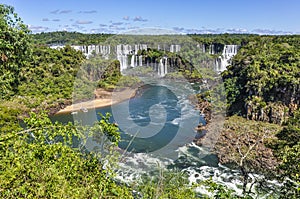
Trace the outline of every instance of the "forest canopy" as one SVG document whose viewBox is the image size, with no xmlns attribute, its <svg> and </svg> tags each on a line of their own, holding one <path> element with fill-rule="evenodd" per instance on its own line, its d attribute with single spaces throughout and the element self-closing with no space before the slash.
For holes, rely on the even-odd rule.
<svg viewBox="0 0 300 199">
<path fill-rule="evenodd" d="M 36 198 L 40 197 L 81 198 L 134 198 L 138 197 L 183 198 L 192 198 L 201 197 L 193 190 L 200 184 L 190 185 L 184 172 L 174 173 L 170 172 L 158 177 L 144 177 L 140 183 L 125 184 L 114 179 L 114 169 L 105 167 L 101 154 L 88 153 L 83 144 L 78 146 L 78 140 L 84 140 L 87 131 L 99 137 L 104 135 L 109 139 L 112 155 L 107 161 L 116 161 L 115 147 L 120 139 L 120 132 L 116 124 L 110 122 L 110 115 L 104 115 L 91 127 L 53 122 L 48 117 L 72 102 L 74 82 L 81 67 L 87 70 L 81 81 L 76 83 L 86 85 L 78 99 L 86 100 L 94 97 L 85 95 L 88 87 L 110 89 L 115 88 L 119 80 L 125 85 L 132 85 L 139 81 L 133 78 L 121 76 L 119 60 L 100 60 L 95 57 L 88 60 L 83 53 L 74 49 L 70 45 L 86 45 L 103 43 L 114 35 L 108 34 L 86 34 L 66 31 L 32 34 L 15 12 L 13 7 L 0 4 L 0 172 L 0 196 L 4 198 Z M 255 137 L 269 135 L 268 139 L 257 141 L 257 145 L 274 155 L 279 166 L 269 173 L 278 172 L 276 179 L 283 185 L 277 193 L 281 197 L 297 198 L 300 194 L 300 171 L 299 162 L 300 140 L 300 116 L 299 112 L 300 96 L 300 35 L 265 36 L 242 34 L 228 34 L 208 35 L 187 35 L 195 41 L 208 46 L 213 43 L 219 51 L 226 44 L 235 44 L 241 47 L 231 64 L 221 75 L 224 81 L 227 107 L 227 117 L 225 138 L 230 140 L 230 146 L 223 143 L 223 147 L 238 156 L 242 152 L 249 154 L 247 150 L 256 144 Z M 231 190 L 209 180 L 201 183 L 208 187 L 213 198 L 240 198 Z M 191 68 L 183 68 L 188 77 L 194 79 L 206 78 L 213 81 L 217 76 L 193 72 Z M 163 56 L 162 52 L 149 49 L 138 53 L 156 58 Z M 155 37 L 159 41 L 170 42 L 170 35 Z M 235 133 L 240 144 L 243 135 L 245 143 L 241 146 L 233 142 Z M 243 158 L 250 163 L 263 162 L 260 156 L 253 161 Z M 49 45 L 65 45 L 60 49 L 50 49 Z M 106 72 L 98 68 L 104 64 L 109 66 Z M 209 90 L 202 96 L 202 100 L 209 99 Z M 193 52 L 186 55 L 190 59 L 195 61 Z M 251 193 L 244 193 L 246 197 L 251 197 Z M 215 58 L 206 53 L 204 57 Z M 272 131 L 268 131 L 267 127 L 271 127 Z"/>
</svg>

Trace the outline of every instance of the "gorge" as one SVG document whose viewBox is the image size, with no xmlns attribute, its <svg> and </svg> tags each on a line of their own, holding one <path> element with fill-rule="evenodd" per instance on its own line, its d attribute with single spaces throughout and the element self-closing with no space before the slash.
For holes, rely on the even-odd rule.
<svg viewBox="0 0 300 199">
<path fill-rule="evenodd" d="M 73 1 L 53 7 L 46 3 L 26 2 L 23 8 L 30 8 L 26 19 L 22 20 L 11 6 L 0 3 L 0 160 L 0 198 L 182 198 L 186 199 L 207 198 L 277 198 L 300 198 L 300 36 L 278 31 L 272 33 L 280 35 L 268 35 L 268 31 L 262 31 L 264 35 L 248 33 L 241 28 L 237 34 L 212 32 L 212 22 L 205 35 L 192 27 L 200 27 L 204 19 L 213 19 L 227 29 L 228 22 L 240 22 L 240 27 L 251 28 L 245 22 L 253 21 L 255 26 L 261 26 L 254 17 L 264 17 L 248 12 L 250 18 L 244 18 L 243 9 L 252 10 L 250 5 L 234 9 L 238 3 L 205 7 L 205 3 L 191 3 L 183 2 L 175 9 L 176 2 L 159 3 L 120 1 L 108 7 L 109 2 L 88 3 L 84 2 L 79 6 Z M 174 24 L 177 31 L 188 30 L 178 34 L 156 28 L 131 31 L 132 25 L 145 27 L 147 23 L 154 24 L 154 18 L 160 18 L 162 13 L 167 19 L 160 25 Z M 274 14 L 285 25 L 273 27 L 288 27 L 286 15 L 280 14 L 289 4 L 284 2 Z M 272 17 L 269 2 L 263 6 L 255 5 L 253 10 Z M 132 34 L 114 34 L 98 33 L 115 28 L 128 29 Z M 195 11 L 184 9 L 186 5 L 192 6 Z M 51 29 L 50 24 L 57 24 L 57 28 Z M 232 12 L 223 12 L 227 6 Z M 98 17 L 109 22 L 97 21 Z M 206 17 L 196 17 L 199 13 Z"/>
<path fill-rule="evenodd" d="M 142 95 L 109 107 L 98 108 L 87 113 L 80 113 L 73 116 L 78 121 L 93 122 L 93 119 L 100 119 L 94 116 L 99 112 L 103 114 L 107 112 L 112 113 L 112 122 L 117 123 L 122 133 L 121 134 L 122 141 L 119 143 L 119 147 L 124 150 L 120 170 L 119 168 L 117 178 L 128 183 L 140 178 L 141 176 L 153 172 L 154 165 L 158 164 L 163 168 L 174 168 L 184 171 L 188 174 L 190 183 L 194 183 L 204 180 L 208 180 L 213 174 L 213 180 L 225 186 L 231 187 L 239 196 L 243 194 L 242 188 L 243 182 L 239 177 L 242 175 L 239 170 L 233 170 L 218 163 L 218 158 L 210 149 L 204 146 L 196 146 L 193 141 L 200 133 L 196 133 L 195 128 L 199 122 L 205 124 L 204 118 L 199 116 L 199 111 L 195 111 L 193 107 L 189 105 L 187 93 L 183 92 L 184 95 L 177 95 L 177 99 L 168 94 L 164 88 L 172 89 L 185 88 L 191 89 L 189 95 L 195 91 L 190 83 L 173 80 L 169 81 L 162 78 L 152 78 L 152 80 L 142 79 L 144 83 L 147 82 L 147 89 L 142 89 Z M 84 53 L 91 61 L 95 55 L 99 55 L 104 59 L 117 58 L 120 64 L 120 70 L 122 73 L 131 68 L 143 67 L 143 66 L 152 68 L 158 77 L 163 77 L 176 68 L 180 67 L 183 61 L 182 57 L 178 59 L 174 54 L 182 55 L 180 51 L 185 47 L 178 44 L 165 45 L 137 44 L 133 45 L 125 44 L 120 44 L 116 45 L 104 45 L 72 46 Z M 237 52 L 240 47 L 239 45 L 219 45 L 217 44 L 205 45 L 196 44 L 194 47 L 199 55 L 208 55 L 213 59 L 206 63 L 211 69 L 218 73 L 223 72 L 230 63 L 233 57 Z M 250 174 L 250 179 L 247 185 L 248 187 L 255 183 L 257 178 L 262 178 L 264 177 L 256 174 Z M 91 140 L 87 145 L 91 150 L 98 145 Z M 158 55 L 149 58 L 149 53 L 158 53 Z M 234 183 L 228 182 L 228 179 L 234 179 Z M 131 109 L 129 111 L 125 110 L 127 106 Z M 163 108 L 156 108 L 156 106 L 163 106 Z M 154 136 L 150 132 L 158 133 Z M 176 135 L 177 139 L 171 140 Z M 269 184 L 275 185 L 270 180 Z M 203 194 L 203 189 L 198 191 Z M 165 144 L 164 148 L 160 149 Z"/>
<path fill-rule="evenodd" d="M 190 72 L 196 69 L 209 69 L 222 74 L 226 81 L 226 88 L 229 95 L 220 99 L 225 103 L 226 97 L 237 113 L 243 115 L 246 99 L 255 99 L 247 105 L 253 109 L 247 114 L 249 120 L 261 120 L 258 113 L 267 111 L 271 113 L 268 117 L 264 116 L 263 121 L 278 123 L 282 120 L 275 115 L 281 115 L 286 108 L 281 108 L 277 111 L 276 107 L 279 103 L 264 104 L 261 97 L 266 97 L 266 103 L 269 96 L 258 96 L 265 87 L 261 87 L 260 78 L 249 80 L 249 76 L 255 78 L 255 74 L 265 75 L 266 59 L 255 59 L 263 62 L 260 68 L 253 67 L 251 57 L 260 56 L 260 54 L 251 49 L 245 54 L 245 49 L 249 48 L 260 49 L 253 45 L 254 41 L 245 44 L 230 42 L 226 45 L 216 42 L 208 43 L 189 43 L 185 44 L 181 42 L 155 42 L 147 44 L 143 42 L 121 42 L 116 40 L 114 44 L 92 45 L 73 45 L 73 47 L 84 53 L 88 60 L 93 60 L 95 56 L 105 60 L 117 59 L 119 64 L 118 70 L 124 75 L 128 69 L 151 68 L 157 76 L 152 76 L 160 86 L 165 86 L 166 81 L 170 80 L 172 85 L 176 85 L 177 78 L 169 79 L 169 75 L 177 69 Z M 219 143 L 220 149 L 218 156 L 223 164 L 218 164 L 217 157 L 200 142 L 196 145 L 191 142 L 198 135 L 194 134 L 193 129 L 189 130 L 189 134 L 186 145 L 175 141 L 173 151 L 178 152 L 175 160 L 168 157 L 156 157 L 147 152 L 153 150 L 153 143 L 164 142 L 168 137 L 163 136 L 152 140 L 134 139 L 135 135 L 121 128 L 123 140 L 120 144 L 122 149 L 129 149 L 135 152 L 123 158 L 122 169 L 118 171 L 118 178 L 129 182 L 136 179 L 149 172 L 157 161 L 164 168 L 171 167 L 188 172 L 190 182 L 197 182 L 212 177 L 214 181 L 231 188 L 236 194 L 241 195 L 247 190 L 254 191 L 256 186 L 260 186 L 258 182 L 265 182 L 266 187 L 275 187 L 280 189 L 281 185 L 278 181 L 266 180 L 264 175 L 258 174 L 255 169 L 244 172 L 246 166 L 242 165 L 236 170 L 223 165 L 229 162 L 234 161 L 238 162 L 240 154 L 235 154 L 238 142 L 243 147 L 249 147 L 248 141 L 256 143 L 258 132 L 265 132 L 264 130 L 254 128 L 242 137 L 237 134 L 240 123 L 236 118 L 232 117 L 226 123 L 229 127 L 222 134 L 222 142 Z M 144 111 L 142 102 L 138 105 L 139 97 L 126 101 L 133 105 L 135 114 L 126 115 L 126 110 L 113 116 L 122 115 L 126 122 L 113 121 L 121 124 L 134 133 L 153 122 L 154 126 L 164 128 L 164 133 L 172 132 L 180 126 L 182 121 L 179 116 L 169 118 L 166 122 L 167 126 L 163 127 L 165 123 L 160 124 L 151 117 L 151 109 Z M 244 164 L 257 164 L 256 160 L 263 157 L 265 162 L 270 163 L 271 170 L 275 168 L 274 157 L 270 149 L 260 153 L 250 152 L 248 153 L 260 156 L 252 160 L 250 156 L 244 158 L 249 160 Z M 273 139 L 279 125 L 265 131 L 270 133 L 268 139 Z M 153 89 L 151 97 L 142 100 L 150 99 L 154 96 L 159 96 L 164 92 L 160 89 Z M 244 121 L 246 127 L 252 124 L 269 128 L 267 124 Z M 297 97 L 297 85 L 291 93 L 285 93 L 293 98 Z M 162 110 L 154 111 L 158 119 L 163 121 Z M 164 100 L 157 105 L 175 106 Z M 187 82 L 187 85 L 199 87 L 204 85 L 194 84 L 199 82 Z M 95 112 L 111 112 L 111 109 L 101 108 Z M 277 100 L 278 94 L 272 88 L 272 94 Z M 210 89 L 203 90 L 203 99 L 207 99 L 206 92 Z M 131 128 L 130 121 L 141 127 Z M 267 194 L 263 192 L 261 196 L 273 195 L 274 190 Z M 207 80 L 212 80 L 217 76 L 206 76 Z M 180 106 L 184 106 L 186 102 L 180 101 Z M 265 143 L 259 146 L 259 150 L 263 149 Z M 234 184 L 229 183 L 228 179 L 234 180 Z M 250 81 L 247 86 L 240 86 L 245 85 L 245 81 Z M 167 149 L 160 154 L 168 154 Z M 254 192 L 252 196 L 257 197 L 258 193 Z M 235 155 L 227 154 L 228 150 Z M 271 74 L 277 76 L 276 71 Z M 242 72 L 235 69 L 246 70 Z M 246 131 L 241 127 L 241 132 Z M 255 80 L 258 84 L 252 84 Z M 244 56 L 241 61 L 240 55 Z M 232 142 L 232 145 L 225 145 Z M 268 59 L 272 57 L 264 56 Z M 84 117 L 88 116 L 80 113 Z M 231 131 L 232 127 L 236 131 Z M 239 57 L 234 55 L 238 53 Z M 120 107 L 122 103 L 116 106 Z M 192 108 L 187 110 L 191 112 Z M 271 118 L 279 118 L 275 120 Z"/>
</svg>

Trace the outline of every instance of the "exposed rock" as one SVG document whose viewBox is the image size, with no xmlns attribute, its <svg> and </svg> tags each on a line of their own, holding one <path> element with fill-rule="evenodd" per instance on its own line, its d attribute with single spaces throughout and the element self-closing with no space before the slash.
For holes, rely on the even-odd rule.
<svg viewBox="0 0 300 199">
<path fill-rule="evenodd" d="M 298 105 L 293 103 L 290 103 L 288 107 L 284 105 L 281 103 L 268 103 L 263 107 L 250 101 L 251 102 L 246 103 L 245 107 L 246 109 L 246 115 L 247 119 L 252 120 L 268 122 L 278 124 L 280 124 L 280 126 L 283 122 L 287 120 L 291 113 L 295 111 L 298 107 Z"/>
<path fill-rule="evenodd" d="M 273 154 L 272 149 L 267 147 L 269 141 L 275 139 L 275 134 L 281 127 L 275 124 L 263 123 L 265 122 L 250 121 L 238 116 L 232 116 L 225 121 L 224 128 L 220 135 L 218 140 L 214 148 L 219 158 L 220 163 L 224 164 L 233 163 L 239 165 L 241 159 L 244 157 L 244 166 L 249 170 L 257 171 L 255 172 L 270 170 L 274 170 L 279 163 L 277 159 Z"/>
</svg>

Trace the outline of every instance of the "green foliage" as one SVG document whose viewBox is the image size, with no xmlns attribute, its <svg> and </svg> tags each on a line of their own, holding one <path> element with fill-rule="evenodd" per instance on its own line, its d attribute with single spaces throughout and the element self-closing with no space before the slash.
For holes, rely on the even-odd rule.
<svg viewBox="0 0 300 199">
<path fill-rule="evenodd" d="M 199 35 L 197 34 L 193 34 L 187 35 L 196 41 L 200 43 L 205 44 L 205 46 L 207 49 L 209 44 L 214 44 L 216 45 L 216 49 L 222 49 L 222 46 L 226 44 L 246 45 L 247 43 L 257 36 L 258 35 L 250 34 L 230 34 L 227 33 L 223 34 L 203 34 Z"/>
<path fill-rule="evenodd" d="M 220 135 L 219 139 L 215 147 L 216 151 L 219 155 L 221 163 L 234 163 L 238 166 L 243 166 L 248 172 L 263 173 L 267 172 L 266 177 L 271 174 L 275 172 L 275 168 L 278 164 L 278 163 L 272 152 L 270 148 L 267 147 L 275 138 L 277 131 L 282 129 L 279 125 L 275 124 L 265 123 L 266 122 L 248 120 L 242 117 L 234 115 L 230 117 L 225 121 L 224 125 L 223 130 Z M 241 159 L 243 159 L 243 165 L 238 165 L 241 163 Z M 263 159 L 260 157 L 266 157 Z"/>
<path fill-rule="evenodd" d="M 31 35 L 31 36 L 36 44 L 61 45 L 82 45 L 97 44 L 105 41 L 108 37 L 113 36 L 110 34 L 85 34 L 76 32 L 58 31 L 56 32 L 50 32 L 44 33 L 44 32 L 36 34 Z"/>
<path fill-rule="evenodd" d="M 29 98 L 27 105 L 29 107 L 34 108 L 38 107 L 43 108 L 48 108 L 56 106 L 60 103 L 71 99 L 74 86 L 74 81 L 78 70 L 82 63 L 84 59 L 82 53 L 75 50 L 69 46 L 66 47 L 59 50 L 52 49 L 47 47 L 39 46 L 35 46 L 33 53 L 33 60 L 32 65 L 27 67 L 23 67 L 21 71 L 23 79 L 21 83 L 18 87 L 18 94 L 24 98 L 24 101 Z M 34 100 L 30 99 L 34 97 Z"/>
<path fill-rule="evenodd" d="M 121 138 L 120 134 L 119 129 L 115 123 L 110 124 L 109 120 L 111 116 L 111 114 L 107 113 L 106 114 L 104 117 L 101 113 L 100 115 L 102 119 L 99 122 L 99 127 L 101 128 L 101 132 L 108 137 L 109 140 L 117 146 Z"/>
<path fill-rule="evenodd" d="M 78 148 L 72 148 L 74 139 L 82 137 L 83 129 L 76 127 L 72 124 L 63 125 L 57 122 L 53 124 L 45 114 L 39 115 L 32 113 L 30 117 L 24 120 L 28 128 L 21 131 L 12 131 L 4 134 L 0 134 L 0 155 L 1 159 L 0 168 L 0 197 L 5 198 L 102 198 L 115 197 L 132 198 L 130 191 L 127 187 L 118 184 L 112 180 L 108 171 L 104 169 L 96 154 L 90 154 L 81 152 Z M 105 132 L 114 137 L 116 130 L 116 126 L 107 123 L 109 115 L 99 122 Z M 118 141 L 115 138 L 114 142 Z"/>
<path fill-rule="evenodd" d="M 16 92 L 22 76 L 19 71 L 24 67 L 29 65 L 28 64 L 31 59 L 31 53 L 29 35 L 28 37 L 29 30 L 26 26 L 14 11 L 13 7 L 2 4 L 0 4 L 0 68 L 0 99 L 9 98 Z"/>
<path fill-rule="evenodd" d="M 119 61 L 115 60 L 114 61 L 110 61 L 110 63 L 105 64 L 106 67 L 102 69 L 101 73 L 101 77 L 98 80 L 98 87 L 108 89 L 114 89 L 117 84 L 122 76 L 120 72 L 120 65 Z"/>
<path fill-rule="evenodd" d="M 171 72 L 166 74 L 165 77 L 165 78 L 174 79 L 178 79 L 176 80 L 180 79 L 184 79 L 184 77 L 183 72 L 179 72 L 181 71 L 177 72 Z"/>
<path fill-rule="evenodd" d="M 291 147 L 299 143 L 300 141 L 300 111 L 298 110 L 293 113 L 294 115 L 288 119 L 287 123 L 286 121 L 286 126 L 284 127 L 282 131 L 280 131 L 277 135 L 278 139 L 282 141 L 284 145 Z"/>
<path fill-rule="evenodd" d="M 278 140 L 273 147 L 277 155 L 282 162 L 279 166 L 281 173 L 280 177 L 284 184 L 283 188 L 281 191 L 282 193 L 291 198 L 299 198 L 300 196 L 300 149 L 300 110 L 297 110 L 292 117 L 289 118 L 285 127 L 277 134 Z"/>
<path fill-rule="evenodd" d="M 255 99 L 260 99 L 260 106 L 267 106 L 271 104 L 277 102 L 287 107 L 293 103 L 299 103 L 299 96 L 295 93 L 299 92 L 300 84 L 299 67 L 300 63 L 299 44 L 299 36 L 261 36 L 250 40 L 247 44 L 240 49 L 238 53 L 233 59 L 233 64 L 227 67 L 228 70 L 222 74 L 224 79 L 226 89 L 229 108 L 229 113 L 234 114 L 240 112 L 245 113 L 245 104 L 250 102 L 255 103 Z"/>
<path fill-rule="evenodd" d="M 141 182 L 138 182 L 137 189 L 140 193 L 142 198 L 165 198 L 180 199 L 191 198 L 189 199 L 197 198 L 197 195 L 194 190 L 193 187 L 188 185 L 187 176 L 183 172 L 171 171 L 165 171 L 164 169 L 160 169 L 155 171 L 150 175 L 147 174 L 142 177 Z"/>
<path fill-rule="evenodd" d="M 20 127 L 18 119 L 19 114 L 22 112 L 22 108 L 19 104 L 11 102 L 1 101 L 0 102 L 0 134 L 4 134 L 13 130 L 17 130 L 21 128 Z"/>
<path fill-rule="evenodd" d="M 237 197 L 234 193 L 234 191 L 227 188 L 223 185 L 218 184 L 214 182 L 210 179 L 202 182 L 199 184 L 205 185 L 203 186 L 207 187 L 208 191 L 212 193 L 213 194 L 212 198 L 223 199 L 232 199 L 243 198 L 238 196 Z M 244 198 L 252 198 L 250 197 L 243 197 Z"/>
<path fill-rule="evenodd" d="M 140 76 L 138 77 L 145 76 L 149 76 L 149 75 L 154 73 L 153 68 L 148 66 L 145 66 L 141 67 L 136 67 L 130 68 L 125 71 L 126 75 L 133 76 Z"/>
<path fill-rule="evenodd" d="M 135 88 L 139 85 L 141 84 L 141 80 L 137 77 L 133 76 L 122 76 L 119 80 L 117 84 L 117 88 L 124 88 L 128 87 L 131 88 Z"/>
<path fill-rule="evenodd" d="M 121 37 L 101 34 L 87 34 L 62 32 L 44 33 L 28 35 L 29 31 L 14 11 L 12 7 L 0 4 L 0 82 L 1 98 L 10 98 L 10 101 L 1 100 L 0 111 L 0 197 L 9 198 L 132 198 L 131 189 L 114 181 L 114 167 L 108 167 L 103 163 L 115 164 L 117 156 L 114 152 L 114 148 L 120 139 L 120 134 L 116 125 L 109 122 L 109 115 L 103 116 L 99 122 L 91 127 L 83 127 L 79 125 L 54 123 L 44 114 L 31 113 L 29 118 L 24 119 L 26 129 L 20 128 L 19 121 L 30 108 L 37 112 L 44 109 L 57 108 L 71 100 L 73 89 L 76 89 L 75 100 L 86 100 L 94 97 L 94 89 L 98 86 L 108 89 L 138 86 L 140 80 L 131 76 L 121 76 L 119 62 L 115 60 L 104 60 L 95 56 L 85 62 L 83 54 L 67 46 L 59 50 L 51 49 L 45 46 L 51 44 L 89 45 L 103 43 L 106 39 L 109 44 L 147 43 L 150 39 L 168 45 L 186 43 L 185 36 L 178 35 L 144 36 L 136 36 L 122 35 Z M 174 79 L 182 76 L 192 81 L 202 79 L 217 82 L 216 76 L 211 67 L 215 57 L 219 55 L 225 44 L 237 44 L 243 46 L 232 62 L 234 63 L 223 74 L 230 114 L 243 112 L 245 103 L 249 103 L 261 110 L 277 103 L 284 105 L 292 115 L 283 130 L 277 135 L 278 141 L 275 150 L 282 163 L 280 167 L 282 179 L 287 179 L 281 193 L 288 197 L 299 197 L 299 123 L 300 119 L 299 112 L 293 113 L 289 105 L 299 105 L 299 75 L 300 47 L 299 36 L 278 36 L 234 35 L 226 34 L 222 35 L 189 35 L 192 39 L 188 44 L 196 42 L 205 47 L 206 51 L 213 47 L 216 55 L 199 52 L 199 48 L 182 47 L 183 52 L 171 53 L 149 48 L 136 53 L 156 64 L 165 56 L 172 60 L 174 70 L 166 76 Z M 248 171 L 263 171 L 268 162 L 262 158 L 271 155 L 265 146 L 280 127 L 247 121 L 233 116 L 225 125 L 227 133 L 224 137 L 230 140 L 222 142 L 219 146 L 225 148 L 227 161 L 230 157 Z M 156 173 L 151 173 L 152 177 L 144 176 L 140 184 L 131 186 L 144 198 L 194 198 L 198 197 L 184 174 L 160 170 Z M 203 100 L 213 101 L 217 110 L 226 100 L 222 98 L 224 91 L 221 86 L 208 91 L 199 97 Z M 232 191 L 209 180 L 206 185 L 216 198 L 235 198 Z M 92 153 L 88 153 L 83 143 L 90 138 L 99 143 L 99 150 L 95 149 Z M 149 68 L 141 70 L 137 68 L 143 74 L 149 73 Z M 31 45 L 30 37 L 34 40 L 35 46 Z M 103 154 L 108 151 L 109 159 Z M 249 150 L 249 146 L 253 146 L 254 150 Z M 269 172 L 272 173 L 273 169 L 269 167 Z M 241 155 L 245 156 L 241 162 Z"/>
</svg>

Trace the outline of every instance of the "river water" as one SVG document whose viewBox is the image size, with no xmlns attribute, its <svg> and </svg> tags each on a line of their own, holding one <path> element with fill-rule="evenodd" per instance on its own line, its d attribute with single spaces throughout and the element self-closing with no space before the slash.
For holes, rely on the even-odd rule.
<svg viewBox="0 0 300 199">
<path fill-rule="evenodd" d="M 217 183 L 224 185 L 234 190 L 238 195 L 242 194 L 242 179 L 239 171 L 223 166 L 218 163 L 218 158 L 206 148 L 197 146 L 193 143 L 193 139 L 199 135 L 195 128 L 201 122 L 205 124 L 204 120 L 189 101 L 188 96 L 197 92 L 189 82 L 177 82 L 160 79 L 155 81 L 145 81 L 147 82 L 134 98 L 125 101 L 108 107 L 100 108 L 86 112 L 79 112 L 75 115 L 68 114 L 55 116 L 55 119 L 63 122 L 75 120 L 85 124 L 91 125 L 96 120 L 100 119 L 99 113 L 105 114 L 107 112 L 112 114 L 111 122 L 117 123 L 121 132 L 121 141 L 119 145 L 122 156 L 119 166 L 117 178 L 125 182 L 131 182 L 138 179 L 143 174 L 149 173 L 158 167 L 167 168 L 171 168 L 188 172 L 190 183 L 197 182 L 210 178 Z M 91 151 L 98 145 L 92 141 L 88 141 L 87 146 Z M 203 188 L 199 188 L 196 190 L 207 195 L 209 193 Z"/>
</svg>

